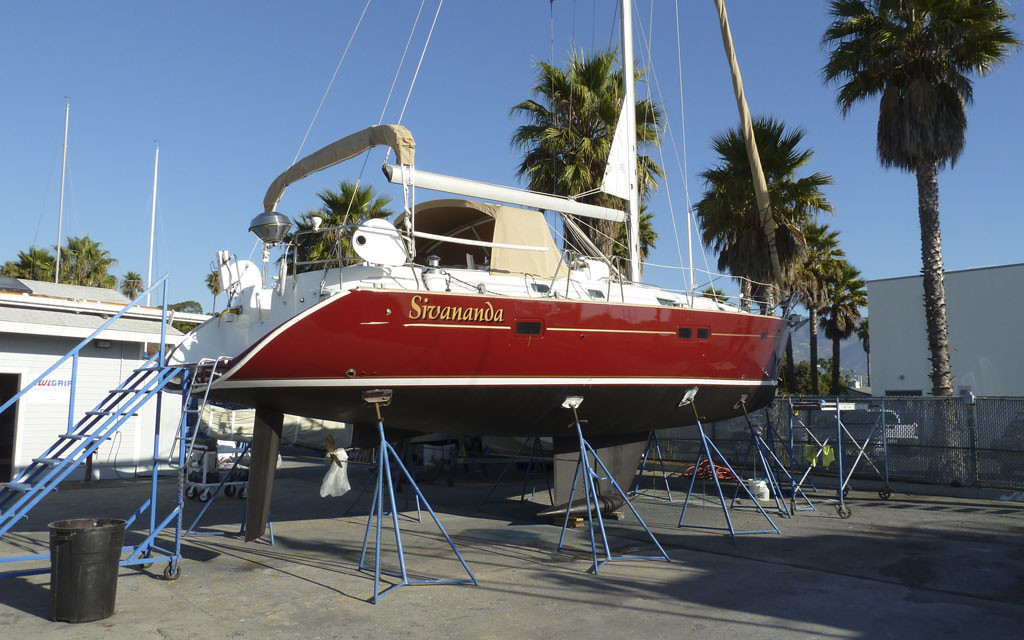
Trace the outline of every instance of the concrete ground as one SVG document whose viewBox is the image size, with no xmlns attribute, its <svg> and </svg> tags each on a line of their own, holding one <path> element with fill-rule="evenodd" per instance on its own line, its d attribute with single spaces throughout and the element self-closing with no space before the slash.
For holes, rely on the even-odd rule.
<svg viewBox="0 0 1024 640">
<path fill-rule="evenodd" d="M 500 486 L 498 502 L 478 505 L 492 485 L 479 476 L 460 475 L 451 489 L 442 481 L 423 485 L 424 492 L 476 576 L 480 585 L 403 586 L 372 605 L 373 574 L 357 570 L 369 499 L 365 494 L 349 515 L 342 515 L 356 495 L 324 499 L 317 495 L 325 466 L 294 463 L 280 470 L 272 504 L 275 544 L 245 543 L 235 535 L 186 537 L 181 577 L 175 581 L 159 580 L 164 565 L 120 570 L 115 615 L 105 620 L 74 625 L 49 621 L 49 574 L 0 580 L 0 627 L 3 638 L 281 638 L 374 638 L 399 635 L 454 638 L 707 637 L 800 638 L 1020 637 L 1024 611 L 1024 502 L 916 495 L 898 491 L 886 502 L 865 482 L 849 494 L 850 519 L 838 518 L 831 491 L 811 498 L 817 508 L 788 519 L 771 512 L 782 534 L 745 534 L 733 544 L 725 531 L 677 527 L 685 487 L 673 486 L 675 503 L 639 496 L 634 502 L 672 561 L 615 561 L 592 575 L 587 528 L 567 531 L 567 550 L 556 550 L 560 528 L 534 518 L 547 494 L 538 493 L 538 502 L 519 502 L 520 482 Z M 66 486 L 35 509 L 28 520 L 0 539 L 0 557 L 47 552 L 47 522 L 78 517 L 126 517 L 148 496 L 147 482 L 119 480 Z M 400 519 L 407 566 L 412 577 L 459 579 L 466 575 L 426 512 L 422 523 Z M 644 531 L 628 513 L 607 526 L 614 554 L 651 554 L 657 552 Z M 204 518 L 201 530 L 237 533 L 242 504 L 238 499 L 219 497 Z M 724 516 L 716 498 L 694 496 L 684 524 L 724 527 Z M 763 529 L 768 524 L 756 510 L 736 509 L 730 512 L 738 529 Z M 385 519 L 384 567 L 398 568 L 390 519 Z M 163 505 L 173 500 L 175 481 L 169 478 L 159 489 Z M 357 489 L 370 479 L 366 468 L 355 468 L 352 478 Z M 201 505 L 187 501 L 186 528 Z M 134 526 L 128 542 L 140 539 Z"/>
</svg>

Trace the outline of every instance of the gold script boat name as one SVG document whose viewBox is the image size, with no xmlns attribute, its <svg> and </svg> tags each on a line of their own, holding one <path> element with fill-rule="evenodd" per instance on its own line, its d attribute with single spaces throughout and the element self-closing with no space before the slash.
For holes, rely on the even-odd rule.
<svg viewBox="0 0 1024 640">
<path fill-rule="evenodd" d="M 412 320 L 420 320 L 466 322 L 499 323 L 504 322 L 503 309 L 495 309 L 490 301 L 485 302 L 483 306 L 474 307 L 449 305 L 445 306 L 429 304 L 429 298 L 416 295 L 411 300 L 411 309 L 408 316 Z"/>
</svg>

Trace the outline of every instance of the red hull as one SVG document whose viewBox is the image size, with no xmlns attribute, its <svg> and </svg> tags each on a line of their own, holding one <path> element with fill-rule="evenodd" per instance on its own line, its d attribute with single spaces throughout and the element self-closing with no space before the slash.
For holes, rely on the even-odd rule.
<svg viewBox="0 0 1024 640">
<path fill-rule="evenodd" d="M 261 404 L 294 413 L 358 422 L 372 421 L 372 413 L 359 406 L 359 393 L 366 388 L 386 387 L 395 389 L 395 402 L 388 410 L 388 426 L 409 430 L 469 433 L 553 433 L 565 429 L 567 412 L 558 408 L 567 393 L 584 395 L 581 415 L 589 418 L 591 432 L 641 431 L 693 422 L 693 409 L 677 407 L 686 388 L 700 387 L 696 405 L 702 418 L 714 419 L 737 414 L 732 405 L 746 395 L 749 409 L 768 401 L 774 393 L 787 324 L 778 317 L 669 307 L 396 290 L 362 289 L 330 299 L 280 326 L 236 359 L 211 390 L 215 397 L 251 405 Z"/>
</svg>

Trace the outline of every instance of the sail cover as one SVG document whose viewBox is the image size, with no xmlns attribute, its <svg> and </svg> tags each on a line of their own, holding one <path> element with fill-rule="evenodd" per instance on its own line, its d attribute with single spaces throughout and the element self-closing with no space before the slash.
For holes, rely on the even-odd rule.
<svg viewBox="0 0 1024 640">
<path fill-rule="evenodd" d="M 390 146 L 395 152 L 398 163 L 402 165 L 414 165 L 415 142 L 408 129 L 400 125 L 376 125 L 340 139 L 301 159 L 276 178 L 269 188 L 264 199 L 264 211 L 274 212 L 287 186 L 313 173 L 347 160 L 372 147 L 382 145 Z"/>
</svg>

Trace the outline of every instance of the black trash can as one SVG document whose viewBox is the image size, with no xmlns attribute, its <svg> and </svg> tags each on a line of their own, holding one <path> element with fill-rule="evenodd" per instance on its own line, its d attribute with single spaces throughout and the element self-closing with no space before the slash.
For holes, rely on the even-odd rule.
<svg viewBox="0 0 1024 640">
<path fill-rule="evenodd" d="M 49 523 L 51 564 L 51 620 L 75 623 L 93 621 L 110 617 L 114 611 L 119 564 L 124 540 L 126 521 L 118 519 L 74 519 Z"/>
</svg>

